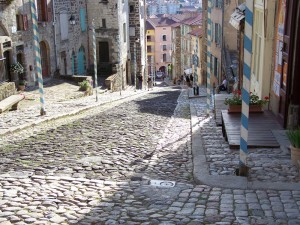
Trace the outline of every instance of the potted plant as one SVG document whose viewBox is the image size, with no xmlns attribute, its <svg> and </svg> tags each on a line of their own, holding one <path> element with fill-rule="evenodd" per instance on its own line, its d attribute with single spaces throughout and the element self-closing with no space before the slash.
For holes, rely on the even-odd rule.
<svg viewBox="0 0 300 225">
<path fill-rule="evenodd" d="M 235 91 L 232 93 L 234 94 L 232 98 L 225 98 L 224 104 L 229 106 L 228 111 L 229 113 L 236 112 L 241 112 L 242 100 L 241 91 L 239 90 Z M 258 95 L 257 95 L 252 92 L 250 92 L 249 112 L 263 112 L 263 106 L 269 102 L 269 97 L 267 96 L 264 97 L 264 99 L 259 99 Z"/>
<path fill-rule="evenodd" d="M 19 85 L 20 86 L 18 86 L 20 90 L 24 90 L 25 88 L 25 81 L 23 76 L 22 75 L 24 72 L 24 67 L 18 62 L 15 63 L 10 66 L 10 71 L 17 74 L 18 75 Z"/>
<path fill-rule="evenodd" d="M 300 126 L 299 128 L 291 130 L 288 130 L 287 133 L 288 138 L 291 143 L 290 150 L 291 148 L 291 157 L 292 163 L 298 167 L 300 170 Z"/>
<path fill-rule="evenodd" d="M 19 90 L 24 91 L 25 90 L 26 82 L 25 80 L 19 80 L 18 85 Z"/>
<path fill-rule="evenodd" d="M 83 80 L 85 81 L 79 82 L 79 87 L 80 85 L 79 91 L 84 91 L 86 96 L 94 94 L 93 93 L 93 88 L 91 84 L 88 80 Z"/>
</svg>

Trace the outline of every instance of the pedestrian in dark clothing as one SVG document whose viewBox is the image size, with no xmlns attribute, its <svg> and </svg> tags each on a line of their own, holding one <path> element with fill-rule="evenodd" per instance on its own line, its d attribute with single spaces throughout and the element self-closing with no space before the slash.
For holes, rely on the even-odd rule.
<svg viewBox="0 0 300 225">
<path fill-rule="evenodd" d="M 139 89 L 142 89 L 142 84 L 143 80 L 142 75 L 138 75 L 139 87 Z"/>
<path fill-rule="evenodd" d="M 188 87 L 190 87 L 190 79 L 188 75 L 186 77 L 186 82 Z"/>
<path fill-rule="evenodd" d="M 193 76 L 194 75 L 190 74 L 190 83 L 193 84 Z"/>
</svg>

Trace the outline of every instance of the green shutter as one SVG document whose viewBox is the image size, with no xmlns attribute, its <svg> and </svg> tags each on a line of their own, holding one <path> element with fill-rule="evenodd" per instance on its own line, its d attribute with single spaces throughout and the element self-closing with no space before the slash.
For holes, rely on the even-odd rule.
<svg viewBox="0 0 300 225">
<path fill-rule="evenodd" d="M 81 30 L 82 32 L 86 31 L 86 12 L 84 8 L 80 8 L 80 20 Z"/>
</svg>

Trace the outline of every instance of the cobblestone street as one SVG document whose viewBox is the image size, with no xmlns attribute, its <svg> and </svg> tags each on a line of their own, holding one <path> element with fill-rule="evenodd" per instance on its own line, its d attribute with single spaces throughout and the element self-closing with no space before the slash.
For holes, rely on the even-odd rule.
<svg viewBox="0 0 300 225">
<path fill-rule="evenodd" d="M 250 224 L 283 224 L 300 225 L 300 190 L 290 191 L 229 189 L 195 184 L 193 177 L 193 160 L 191 140 L 191 121 L 190 102 L 196 105 L 199 119 L 204 115 L 206 99 L 189 100 L 187 90 L 169 86 L 156 88 L 146 94 L 133 96 L 118 102 L 109 102 L 72 116 L 47 122 L 14 134 L 7 134 L 0 145 L 0 225 L 45 224 L 71 224 L 110 225 L 125 224 L 162 225 L 239 224 L 243 225 Z M 235 154 L 231 152 L 229 162 L 231 169 L 222 168 L 222 162 L 217 161 L 218 150 L 224 149 L 229 152 L 219 129 L 209 122 L 205 124 L 202 136 L 205 140 L 204 147 L 212 152 L 217 151 L 213 154 L 207 159 L 212 162 L 209 168 L 211 174 L 232 173 L 233 164 L 237 159 Z M 175 181 L 175 187 L 158 187 L 152 184 L 151 180 Z M 291 177 L 279 179 L 288 182 L 299 182 L 296 173 L 290 166 L 286 173 L 292 173 Z M 255 175 L 254 179 L 261 179 Z"/>
</svg>

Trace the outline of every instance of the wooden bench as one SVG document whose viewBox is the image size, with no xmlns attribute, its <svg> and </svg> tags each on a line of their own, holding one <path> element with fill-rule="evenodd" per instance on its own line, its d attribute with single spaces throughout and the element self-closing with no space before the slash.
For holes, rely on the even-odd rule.
<svg viewBox="0 0 300 225">
<path fill-rule="evenodd" d="M 16 110 L 17 110 L 18 104 L 19 102 L 25 98 L 25 96 L 23 95 L 13 95 L 9 96 L 10 97 L 3 99 L 5 100 L 0 101 L 0 113 L 1 113 L 9 109 Z"/>
</svg>

